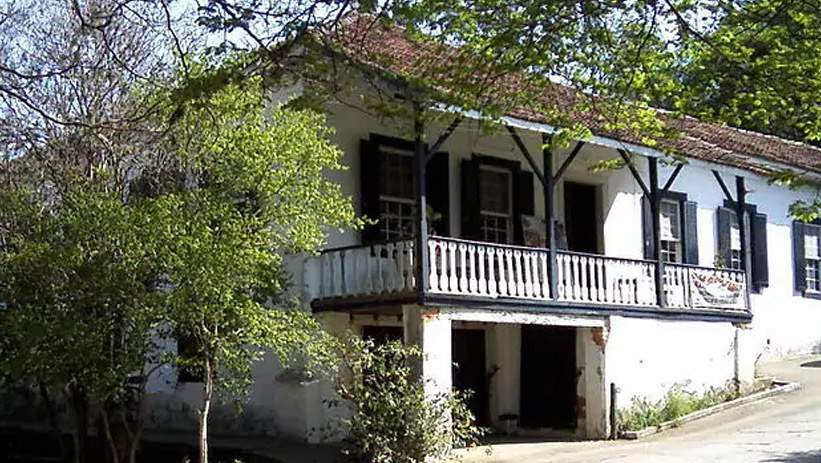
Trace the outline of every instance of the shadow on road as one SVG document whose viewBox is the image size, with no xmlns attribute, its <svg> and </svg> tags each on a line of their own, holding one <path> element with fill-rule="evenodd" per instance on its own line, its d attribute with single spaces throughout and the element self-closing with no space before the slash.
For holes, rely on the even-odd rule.
<svg viewBox="0 0 821 463">
<path fill-rule="evenodd" d="M 814 451 L 802 452 L 790 452 L 782 455 L 778 455 L 763 461 L 768 462 L 798 463 L 816 463 L 821 462 L 821 450 L 812 450 Z"/>
<path fill-rule="evenodd" d="M 813 361 L 805 362 L 800 365 L 801 367 L 810 368 L 821 368 L 821 360 L 817 360 Z"/>
</svg>

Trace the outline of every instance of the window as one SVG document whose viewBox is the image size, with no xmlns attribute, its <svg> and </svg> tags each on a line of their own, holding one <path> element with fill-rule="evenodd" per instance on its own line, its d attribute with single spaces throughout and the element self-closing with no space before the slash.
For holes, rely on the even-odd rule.
<svg viewBox="0 0 821 463">
<path fill-rule="evenodd" d="M 732 214 L 732 219 L 730 223 L 730 239 L 729 260 L 728 264 L 729 268 L 738 270 L 742 269 L 742 254 L 739 223 L 734 212 Z"/>
<path fill-rule="evenodd" d="M 413 236 L 415 229 L 415 218 L 416 208 L 415 203 L 412 153 L 383 146 L 381 149 L 382 155 L 379 196 L 380 210 L 379 228 L 382 239 L 388 240 Z"/>
<path fill-rule="evenodd" d="M 679 201 L 664 200 L 660 204 L 661 259 L 666 262 L 681 262 L 682 253 L 681 238 L 682 234 L 681 219 L 681 209 Z"/>
<path fill-rule="evenodd" d="M 509 244 L 512 240 L 512 182 L 510 170 L 489 166 L 481 166 L 479 171 L 480 183 L 480 198 L 481 230 L 484 241 L 503 244 Z"/>
<path fill-rule="evenodd" d="M 821 291 L 821 275 L 818 274 L 821 269 L 819 262 L 821 258 L 819 256 L 819 231 L 821 227 L 810 225 L 805 225 L 804 234 L 804 256 L 806 264 L 806 286 L 807 290 L 816 291 Z"/>
<path fill-rule="evenodd" d="M 177 336 L 177 351 L 178 355 L 183 361 L 178 370 L 178 383 L 190 383 L 203 382 L 204 378 L 201 369 L 197 366 L 202 358 L 202 353 L 199 348 L 199 343 L 195 337 L 186 335 Z"/>
</svg>

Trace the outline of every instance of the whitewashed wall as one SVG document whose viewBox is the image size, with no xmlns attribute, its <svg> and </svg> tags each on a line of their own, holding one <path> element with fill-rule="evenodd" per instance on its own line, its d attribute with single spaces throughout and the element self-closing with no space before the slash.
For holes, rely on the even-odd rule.
<svg viewBox="0 0 821 463">
<path fill-rule="evenodd" d="M 821 301 L 808 300 L 793 292 L 791 222 L 787 215 L 787 205 L 799 197 L 813 197 L 811 192 L 794 192 L 782 187 L 767 185 L 766 180 L 747 172 L 693 160 L 684 168 L 671 190 L 685 193 L 698 204 L 699 257 L 701 265 L 712 266 L 716 248 L 716 210 L 725 198 L 709 170 L 715 168 L 722 172 L 728 184 L 733 185 L 736 173 L 744 176 L 751 191 L 747 200 L 768 216 L 768 241 L 770 286 L 759 295 L 752 295 L 754 319 L 750 330 L 743 331 L 738 366 L 734 362 L 733 345 L 736 330 L 730 323 L 680 322 L 611 317 L 607 351 L 606 382 L 617 382 L 624 398 L 634 395 L 661 396 L 671 385 L 689 380 L 693 386 L 720 386 L 733 376 L 736 368 L 740 368 L 742 377 L 750 377 L 756 358 L 821 352 Z M 323 409 L 320 402 L 330 394 L 327 384 L 307 383 L 282 375 L 275 361 L 270 360 L 256 367 L 252 410 L 244 425 L 256 432 L 319 440 L 322 432 L 316 429 L 335 415 Z M 570 181 L 599 185 L 601 193 L 602 247 L 607 255 L 629 258 L 642 258 L 641 190 L 626 169 L 596 173 L 587 169 L 597 161 L 619 156 L 613 149 L 587 144 L 564 177 Z M 359 209 L 359 141 L 373 133 L 411 139 L 408 125 L 374 119 L 360 110 L 337 104 L 328 107 L 330 125 L 337 130 L 332 139 L 344 153 L 343 162 L 349 170 L 330 174 L 327 178 L 338 183 Z M 465 121 L 442 148 L 450 153 L 450 230 L 455 237 L 461 232 L 460 162 L 475 153 L 520 161 L 523 169 L 531 170 L 507 132 L 482 133 L 475 122 Z M 177 385 L 173 372 L 165 372 L 154 388 L 159 413 L 157 423 L 189 423 L 200 392 L 196 385 Z M 293 276 L 294 295 L 302 295 L 306 282 L 302 256 L 293 256 L 286 266 Z M 359 234 L 352 231 L 331 231 L 327 247 L 358 244 Z M 521 134 L 541 169 L 540 135 L 520 130 Z M 500 333 L 496 347 L 489 352 L 489 357 L 513 355 L 507 343 L 517 337 Z M 536 182 L 535 213 L 544 217 L 543 197 Z M 563 218 L 563 188 L 557 187 L 557 218 Z M 561 164 L 572 146 L 556 151 L 554 171 Z M 351 324 L 345 315 L 333 319 L 336 330 Z M 428 140 L 434 140 L 444 127 L 429 127 Z M 636 157 L 638 168 L 647 179 L 645 158 Z M 502 399 L 493 405 L 498 412 L 513 405 Z M 660 181 L 665 182 L 673 169 L 661 166 Z M 226 415 L 225 422 L 230 429 L 232 421 Z"/>
</svg>

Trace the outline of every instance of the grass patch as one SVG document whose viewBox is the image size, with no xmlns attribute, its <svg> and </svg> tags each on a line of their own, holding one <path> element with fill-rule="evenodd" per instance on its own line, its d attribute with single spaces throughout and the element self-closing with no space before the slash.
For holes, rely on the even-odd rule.
<svg viewBox="0 0 821 463">
<path fill-rule="evenodd" d="M 752 392 L 751 390 L 742 390 L 731 384 L 724 387 L 711 389 L 701 394 L 687 391 L 683 385 L 674 385 L 660 401 L 653 402 L 641 397 L 633 397 L 631 407 L 618 413 L 619 428 L 623 430 L 630 430 L 637 431 L 653 426 L 657 426 L 664 422 L 677 420 L 686 415 L 711 406 L 736 399 L 745 394 Z"/>
</svg>

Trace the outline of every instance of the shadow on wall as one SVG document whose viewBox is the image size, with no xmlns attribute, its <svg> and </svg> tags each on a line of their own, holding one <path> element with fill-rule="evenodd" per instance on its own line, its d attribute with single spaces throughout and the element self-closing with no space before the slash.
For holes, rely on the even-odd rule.
<svg viewBox="0 0 821 463">
<path fill-rule="evenodd" d="M 800 452 L 791 452 L 780 455 L 777 455 L 762 461 L 767 462 L 800 463 L 816 463 L 821 462 L 821 450 L 812 450 L 814 451 Z"/>
<path fill-rule="evenodd" d="M 815 361 L 810 361 L 802 363 L 800 366 L 806 368 L 821 368 L 821 360 L 817 360 Z M 821 459 L 818 460 L 821 461 Z"/>
</svg>

